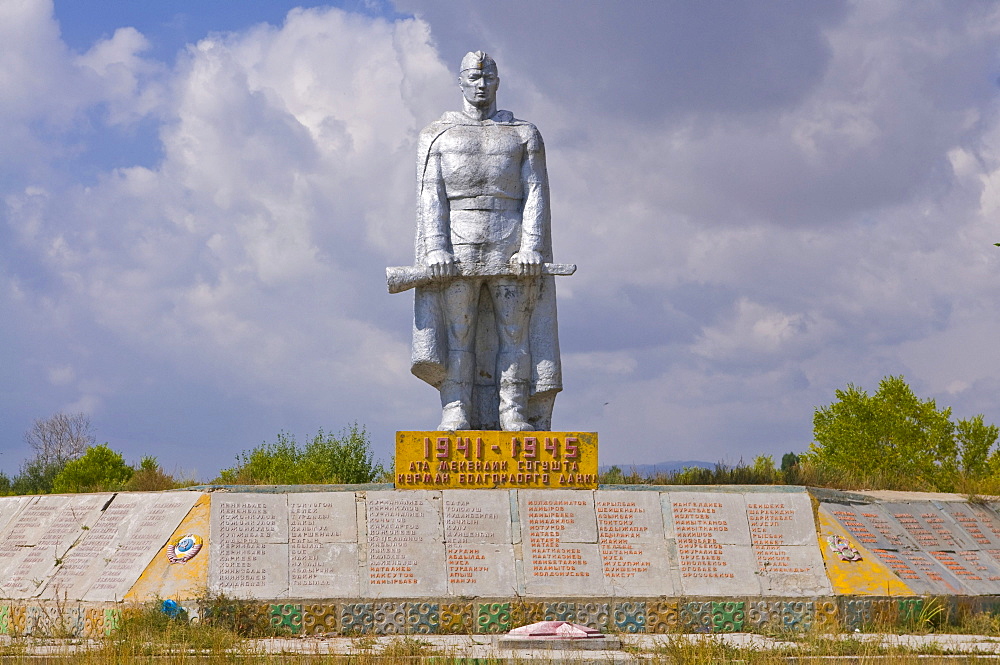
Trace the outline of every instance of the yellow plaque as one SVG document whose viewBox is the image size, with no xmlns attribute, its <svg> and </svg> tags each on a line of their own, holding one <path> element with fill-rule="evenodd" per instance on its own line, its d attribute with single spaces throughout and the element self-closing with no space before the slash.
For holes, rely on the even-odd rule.
<svg viewBox="0 0 1000 665">
<path fill-rule="evenodd" d="M 461 431 L 457 432 L 423 431 L 397 431 L 395 466 L 395 487 L 399 489 L 504 489 L 519 488 L 542 489 L 592 489 L 597 487 L 598 461 L 598 434 L 593 432 L 549 432 Z"/>
</svg>

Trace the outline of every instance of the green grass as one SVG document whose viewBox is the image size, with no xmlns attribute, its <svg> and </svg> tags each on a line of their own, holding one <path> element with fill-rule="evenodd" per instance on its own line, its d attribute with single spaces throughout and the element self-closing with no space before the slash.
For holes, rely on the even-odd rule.
<svg viewBox="0 0 1000 665">
<path fill-rule="evenodd" d="M 322 640 L 309 638 L 292 638 L 295 652 L 265 653 L 277 644 L 266 638 L 275 634 L 267 616 L 250 604 L 223 598 L 205 600 L 206 620 L 198 622 L 167 618 L 156 603 L 124 609 L 120 627 L 114 634 L 100 639 L 17 637 L 0 643 L 0 662 L 12 665 L 81 665 L 200 664 L 320 665 L 329 663 L 365 665 L 491 665 L 513 661 L 465 658 L 462 650 L 444 646 L 427 636 L 406 635 L 393 638 L 366 636 L 340 639 L 340 645 L 350 647 L 351 655 L 320 655 Z M 912 647 L 882 645 L 865 634 L 795 633 L 776 631 L 762 637 L 758 645 L 726 643 L 725 636 L 670 634 L 657 636 L 656 647 L 640 649 L 634 635 L 621 635 L 626 650 L 652 665 L 713 665 L 717 663 L 740 663 L 770 665 L 797 663 L 864 663 L 894 665 L 945 663 L 997 663 L 995 659 L 972 655 L 952 659 L 943 647 L 932 645 Z M 929 599 L 904 626 L 877 625 L 870 627 L 873 632 L 892 634 L 964 633 L 993 637 L 1000 646 L 1000 617 L 990 613 L 963 611 L 950 615 L 936 599 Z M 774 640 L 766 647 L 759 645 L 768 637 Z"/>
</svg>

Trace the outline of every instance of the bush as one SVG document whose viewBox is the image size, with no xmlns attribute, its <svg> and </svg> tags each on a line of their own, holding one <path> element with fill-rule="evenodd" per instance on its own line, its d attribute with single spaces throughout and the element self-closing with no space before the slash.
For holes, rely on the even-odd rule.
<svg viewBox="0 0 1000 665">
<path fill-rule="evenodd" d="M 749 466 L 742 460 L 732 467 L 720 462 L 712 469 L 700 467 L 686 467 L 682 470 L 658 475 L 651 479 L 654 484 L 677 485 L 767 485 L 782 484 L 784 480 L 783 476 L 774 466 L 772 456 L 758 455 Z"/>
<path fill-rule="evenodd" d="M 122 489 L 132 476 L 134 472 L 133 468 L 126 464 L 122 455 L 110 449 L 107 443 L 102 445 L 89 447 L 81 458 L 69 461 L 53 480 L 52 491 L 58 493 L 117 491 Z"/>
<path fill-rule="evenodd" d="M 304 446 L 300 446 L 292 435 L 280 432 L 275 443 L 267 443 L 238 455 L 238 465 L 222 471 L 216 482 L 226 484 L 353 484 L 373 482 L 385 473 L 381 463 L 374 461 L 367 433 L 363 427 L 353 424 L 336 436 L 326 433 L 321 429 L 313 439 Z"/>
<path fill-rule="evenodd" d="M 188 483 L 179 481 L 169 474 L 165 473 L 158 463 L 156 458 L 152 456 L 144 456 L 141 460 L 139 467 L 135 469 L 133 475 L 124 486 L 125 491 L 160 491 L 173 489 L 195 483 Z"/>
</svg>

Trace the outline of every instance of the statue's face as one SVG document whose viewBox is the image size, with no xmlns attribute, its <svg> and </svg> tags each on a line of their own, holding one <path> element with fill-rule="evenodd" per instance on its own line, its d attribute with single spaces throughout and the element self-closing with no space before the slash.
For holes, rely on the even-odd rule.
<svg viewBox="0 0 1000 665">
<path fill-rule="evenodd" d="M 465 98 L 469 103 L 477 107 L 491 106 L 495 101 L 499 82 L 499 76 L 493 67 L 483 69 L 469 69 L 462 72 L 458 78 Z"/>
</svg>

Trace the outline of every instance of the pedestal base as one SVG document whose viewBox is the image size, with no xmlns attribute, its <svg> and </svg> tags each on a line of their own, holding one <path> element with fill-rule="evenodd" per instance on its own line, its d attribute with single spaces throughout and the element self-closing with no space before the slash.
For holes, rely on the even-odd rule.
<svg viewBox="0 0 1000 665">
<path fill-rule="evenodd" d="M 621 650 L 621 642 L 619 638 L 612 636 L 602 636 L 601 637 L 580 639 L 562 638 L 506 636 L 495 638 L 494 644 L 498 649 L 537 650 Z"/>
</svg>

